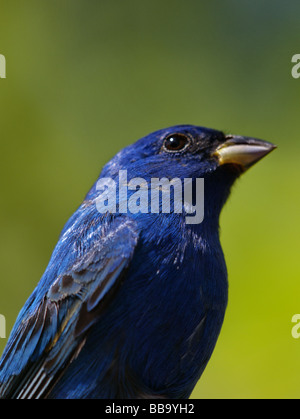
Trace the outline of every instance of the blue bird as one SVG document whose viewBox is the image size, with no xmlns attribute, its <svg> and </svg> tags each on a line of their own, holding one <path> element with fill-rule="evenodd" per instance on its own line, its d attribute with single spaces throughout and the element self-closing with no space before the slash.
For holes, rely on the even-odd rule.
<svg viewBox="0 0 300 419">
<path fill-rule="evenodd" d="M 181 125 L 154 132 L 119 152 L 104 168 L 83 202 L 64 227 L 46 270 L 40 281 L 18 316 L 0 362 L 0 398 L 38 399 L 123 398 L 188 398 L 210 359 L 220 332 L 227 304 L 228 283 L 226 267 L 219 239 L 219 215 L 234 182 L 243 172 L 276 147 L 273 144 L 252 138 L 228 135 L 220 131 L 188 125 Z M 117 189 L 129 185 L 130 179 L 141 178 L 150 186 L 152 179 L 193 179 L 193 204 L 197 198 L 195 180 L 204 179 L 204 215 L 202 222 L 186 223 L 186 215 L 191 212 L 186 202 L 182 204 L 181 212 L 175 209 L 175 197 L 171 197 L 170 212 L 163 212 L 161 202 L 158 211 L 124 211 L 124 197 L 116 196 L 109 209 L 109 194 L 100 206 L 99 197 L 103 191 L 99 186 L 99 180 L 110 179 Z M 120 170 L 127 174 L 127 184 L 119 185 Z M 129 187 L 127 199 L 142 189 L 141 183 L 134 193 Z M 140 194 L 136 204 L 137 210 L 142 198 Z"/>
</svg>

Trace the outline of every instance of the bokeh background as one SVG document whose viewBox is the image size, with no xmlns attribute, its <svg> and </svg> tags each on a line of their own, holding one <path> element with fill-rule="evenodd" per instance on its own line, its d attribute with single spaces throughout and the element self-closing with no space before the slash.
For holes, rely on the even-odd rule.
<svg viewBox="0 0 300 419">
<path fill-rule="evenodd" d="M 222 332 L 213 356 L 192 397 L 199 398 L 299 398 L 300 341 L 292 338 L 292 316 L 300 312 L 300 284 L 299 225 L 300 81 L 291 77 L 291 57 L 300 51 L 299 21 L 300 1 L 259 0 L 185 0 L 138 0 L 90 1 L 0 0 L 0 53 L 6 56 L 8 78 L 0 80 L 0 180 L 1 184 L 0 227 L 0 313 L 6 316 L 8 335 L 20 309 L 44 271 L 63 225 L 78 205 L 106 162 L 121 148 L 152 131 L 175 124 L 190 123 L 269 140 L 277 144 L 278 149 L 243 176 L 237 184 L 221 218 L 221 239 L 228 266 L 230 285 L 229 304 Z M 7 341 L 0 338 L 0 353 Z"/>
</svg>

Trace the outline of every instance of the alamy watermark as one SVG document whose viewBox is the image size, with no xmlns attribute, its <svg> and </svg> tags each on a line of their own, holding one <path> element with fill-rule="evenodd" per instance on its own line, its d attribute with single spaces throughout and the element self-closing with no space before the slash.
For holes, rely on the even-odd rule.
<svg viewBox="0 0 300 419">
<path fill-rule="evenodd" d="M 298 79 L 300 76 L 300 54 L 294 54 L 292 58 L 291 62 L 296 64 L 292 67 L 292 72 L 291 70 L 292 76 L 293 78 Z"/>
<path fill-rule="evenodd" d="M 293 338 L 295 339 L 299 339 L 300 337 L 300 314 L 294 314 L 292 318 L 292 323 L 295 323 L 295 326 L 292 327 L 292 331 L 291 332 Z"/>
<path fill-rule="evenodd" d="M 6 78 L 6 60 L 4 55 L 0 54 L 0 78 Z"/>
<path fill-rule="evenodd" d="M 6 337 L 6 321 L 5 316 L 0 314 L 0 339 L 5 339 Z"/>
<path fill-rule="evenodd" d="M 124 214 L 129 212 L 134 214 L 141 213 L 150 213 L 154 214 L 163 213 L 170 213 L 185 214 L 185 220 L 187 224 L 200 224 L 204 218 L 204 178 L 185 178 L 182 180 L 178 178 L 169 179 L 165 177 L 161 178 L 151 178 L 150 185 L 144 178 L 138 177 L 128 180 L 127 174 L 127 170 L 120 170 L 117 181 L 111 178 L 102 178 L 98 180 L 96 188 L 99 193 L 96 199 L 96 208 L 101 213 L 119 213 Z"/>
</svg>

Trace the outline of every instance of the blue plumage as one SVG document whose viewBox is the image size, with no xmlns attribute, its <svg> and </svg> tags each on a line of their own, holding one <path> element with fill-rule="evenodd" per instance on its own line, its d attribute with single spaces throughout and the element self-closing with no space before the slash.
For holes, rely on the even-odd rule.
<svg viewBox="0 0 300 419">
<path fill-rule="evenodd" d="M 100 178 L 110 177 L 117 182 L 120 170 L 127 170 L 128 178 L 142 177 L 150 184 L 152 178 L 204 178 L 204 221 L 200 224 L 187 225 L 184 213 L 116 213 L 99 213 L 96 206 L 98 191 L 96 182 L 82 204 L 69 220 L 63 230 L 45 273 L 17 318 L 0 363 L 0 398 L 188 398 L 204 369 L 215 346 L 222 324 L 227 303 L 227 273 L 218 233 L 219 214 L 230 192 L 230 188 L 238 176 L 251 165 L 274 148 L 270 143 L 242 137 L 225 136 L 222 132 L 199 127 L 184 125 L 161 130 L 142 139 L 118 153 L 102 170 Z"/>
</svg>

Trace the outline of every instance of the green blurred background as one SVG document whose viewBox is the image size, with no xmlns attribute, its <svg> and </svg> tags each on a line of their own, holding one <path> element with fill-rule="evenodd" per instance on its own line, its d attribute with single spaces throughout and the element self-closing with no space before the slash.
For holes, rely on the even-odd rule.
<svg viewBox="0 0 300 419">
<path fill-rule="evenodd" d="M 8 78 L 0 80 L 0 171 L 1 181 L 0 234 L 1 275 L 0 280 L 0 313 L 6 316 L 8 334 L 20 309 L 44 271 L 63 225 L 78 205 L 106 162 L 121 148 L 152 131 L 175 124 L 190 123 L 269 140 L 280 147 L 247 173 L 237 184 L 221 218 L 221 239 L 228 266 L 230 286 L 229 305 L 220 338 L 211 360 L 192 396 L 196 398 L 299 398 L 300 341 L 291 338 L 292 316 L 300 312 L 299 187 L 300 80 L 291 78 L 292 56 L 300 51 L 299 21 L 300 1 L 252 0 L 201 1 L 197 0 L 150 0 L 82 1 L 11 0 L 0 2 L 0 53 L 6 56 Z M 0 352 L 7 341 L 0 338 Z"/>
</svg>

